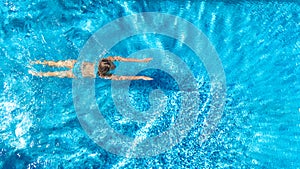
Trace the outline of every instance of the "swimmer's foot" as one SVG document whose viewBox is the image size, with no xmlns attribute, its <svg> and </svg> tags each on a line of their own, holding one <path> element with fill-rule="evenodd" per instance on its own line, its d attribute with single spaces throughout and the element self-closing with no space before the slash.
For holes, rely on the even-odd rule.
<svg viewBox="0 0 300 169">
<path fill-rule="evenodd" d="M 34 76 L 41 76 L 39 73 L 31 70 L 29 70 L 28 73 Z"/>
<path fill-rule="evenodd" d="M 38 64 L 44 64 L 39 60 L 35 61 L 31 61 L 30 63 L 31 65 Z"/>
</svg>

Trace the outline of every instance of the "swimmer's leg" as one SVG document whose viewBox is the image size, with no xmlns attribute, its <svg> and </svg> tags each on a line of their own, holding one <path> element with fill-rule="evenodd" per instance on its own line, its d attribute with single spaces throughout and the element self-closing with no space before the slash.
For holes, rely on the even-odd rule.
<svg viewBox="0 0 300 169">
<path fill-rule="evenodd" d="M 116 61 L 131 62 L 150 62 L 153 58 L 138 59 L 132 58 L 124 58 L 120 56 L 109 56 L 107 59 L 111 61 Z"/>
<path fill-rule="evenodd" d="M 66 71 L 50 72 L 35 72 L 30 70 L 28 71 L 29 73 L 30 74 L 34 76 L 47 77 L 52 77 L 67 78 L 75 78 L 75 76 L 71 70 Z"/>
<path fill-rule="evenodd" d="M 75 63 L 76 63 L 76 60 L 72 60 L 60 61 L 54 62 L 56 61 L 38 61 L 40 60 L 32 62 L 30 63 L 33 64 L 39 64 L 46 65 L 54 67 L 66 67 L 71 69 L 73 68 Z"/>
</svg>

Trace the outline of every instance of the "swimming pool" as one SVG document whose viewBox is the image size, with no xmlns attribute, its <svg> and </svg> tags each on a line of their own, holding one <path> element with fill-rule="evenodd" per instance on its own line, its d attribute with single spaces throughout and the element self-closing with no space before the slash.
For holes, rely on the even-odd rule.
<svg viewBox="0 0 300 169">
<path fill-rule="evenodd" d="M 1 118 L 0 163 L 1 168 L 299 168 L 300 136 L 300 83 L 299 79 L 300 69 L 300 5 L 296 2 L 265 2 L 261 1 L 247 2 L 224 1 L 214 2 L 200 1 L 196 2 L 188 1 L 184 2 L 170 1 L 152 2 L 148 1 L 138 2 L 116 1 L 101 2 L 77 1 L 40 1 L 30 2 L 2 1 L 1 6 L 1 24 L 0 35 L 1 47 L 0 78 L 1 82 L 0 113 Z M 168 150 L 157 155 L 145 158 L 128 158 L 110 152 L 93 141 L 77 118 L 74 102 L 74 82 L 70 79 L 32 77 L 28 72 L 29 68 L 46 71 L 55 69 L 43 67 L 31 67 L 29 62 L 33 60 L 55 60 L 78 59 L 89 38 L 105 25 L 121 17 L 136 14 L 141 12 L 157 12 L 180 17 L 188 21 L 205 34 L 217 52 L 226 76 L 226 95 L 224 111 L 216 129 L 205 142 L 198 143 L 204 127 L 203 123 L 210 109 L 210 79 L 203 63 L 187 45 L 164 35 L 156 34 L 136 35 L 119 42 L 110 50 L 108 54 L 127 56 L 135 56 L 148 49 L 163 49 L 177 55 L 186 65 L 195 78 L 199 95 L 199 109 L 193 125 L 185 137 Z M 166 106 L 160 117 L 147 131 L 145 137 L 154 137 L 167 130 L 178 116 L 182 107 L 182 96 L 186 90 L 182 91 L 170 72 L 154 69 L 147 69 L 138 73 L 157 77 L 153 82 L 135 81 L 128 84 L 128 101 L 139 111 L 145 111 L 152 106 L 162 103 Z M 117 132 L 132 138 L 136 137 L 146 122 L 137 123 L 130 120 L 123 120 L 119 112 L 122 107 L 113 100 L 117 91 L 124 92 L 122 85 L 97 78 L 94 82 L 95 96 L 98 107 L 110 126 Z M 154 94 L 164 96 L 163 100 L 148 100 Z M 176 66 L 170 62 L 164 62 L 166 67 Z M 184 35 L 187 28 L 178 26 Z M 138 22 L 132 25 L 139 26 Z M 120 68 L 123 64 L 117 63 Z M 161 21 L 158 16 L 157 23 Z M 86 100 L 79 97 L 80 101 Z"/>
</svg>

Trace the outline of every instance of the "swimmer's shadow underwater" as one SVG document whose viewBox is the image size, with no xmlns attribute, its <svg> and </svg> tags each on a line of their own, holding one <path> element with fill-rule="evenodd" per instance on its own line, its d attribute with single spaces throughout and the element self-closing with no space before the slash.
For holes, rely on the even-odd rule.
<svg viewBox="0 0 300 169">
<path fill-rule="evenodd" d="M 83 78 L 96 78 L 97 74 L 100 78 L 114 80 L 153 80 L 153 78 L 146 76 L 118 76 L 111 73 L 111 71 L 115 69 L 116 65 L 112 62 L 116 61 L 125 62 L 134 62 L 145 63 L 149 62 L 153 59 L 151 58 L 140 59 L 130 58 L 125 58 L 118 56 L 109 56 L 109 57 L 101 59 L 98 64 L 98 69 L 96 73 L 95 70 L 95 64 L 90 62 L 83 62 L 80 66 L 81 73 Z M 79 63 L 75 60 L 56 61 L 38 61 L 40 60 L 31 62 L 32 65 L 40 64 L 41 65 L 46 65 L 52 67 L 68 68 L 69 70 L 64 71 L 48 72 L 37 72 L 30 70 L 29 69 L 28 73 L 34 76 L 45 77 L 49 77 L 70 78 L 76 78 L 76 77 L 73 72 L 73 69 L 76 63 Z"/>
<path fill-rule="evenodd" d="M 166 113 L 172 111 L 167 109 L 168 103 L 170 107 L 174 108 L 175 107 L 170 105 L 171 102 L 179 104 L 180 98 L 175 97 L 176 94 L 180 93 L 179 87 L 175 79 L 165 71 L 159 69 L 151 68 L 139 72 L 137 75 L 141 74 L 153 77 L 154 81 L 132 81 L 130 82 L 126 81 L 116 82 L 112 81 L 108 86 L 112 88 L 109 91 L 109 100 L 113 102 L 117 109 L 117 112 L 122 112 L 121 114 L 130 119 L 140 123 L 144 123 L 157 116 L 155 112 L 159 112 L 163 111 Z M 97 96 L 103 96 L 104 92 L 100 90 L 96 90 Z M 108 99 L 103 99 L 97 103 L 107 102 Z M 104 108 L 103 111 L 107 111 Z"/>
</svg>

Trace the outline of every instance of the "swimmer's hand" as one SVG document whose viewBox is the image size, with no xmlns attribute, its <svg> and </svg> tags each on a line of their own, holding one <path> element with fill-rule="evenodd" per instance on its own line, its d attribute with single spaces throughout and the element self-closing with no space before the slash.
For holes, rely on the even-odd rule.
<svg viewBox="0 0 300 169">
<path fill-rule="evenodd" d="M 153 80 L 153 78 L 145 76 L 141 76 L 142 78 L 142 80 Z"/>
<path fill-rule="evenodd" d="M 152 58 L 146 58 L 141 60 L 144 62 L 149 62 L 154 59 Z"/>
</svg>

